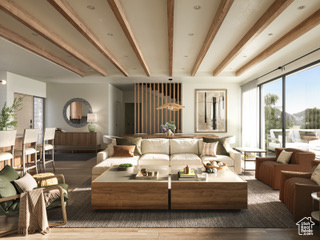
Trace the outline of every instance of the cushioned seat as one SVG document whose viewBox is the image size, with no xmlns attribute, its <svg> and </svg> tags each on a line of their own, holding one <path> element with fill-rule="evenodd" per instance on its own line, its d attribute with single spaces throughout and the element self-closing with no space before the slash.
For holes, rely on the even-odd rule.
<svg viewBox="0 0 320 240">
<path fill-rule="evenodd" d="M 49 144 L 45 144 L 44 149 L 46 150 L 44 151 L 50 150 L 54 148 L 53 145 Z M 42 144 L 38 144 L 40 145 L 37 145 L 37 150 L 40 151 L 41 151 L 42 147 Z"/>
<path fill-rule="evenodd" d="M 198 155 L 191 153 L 177 153 L 171 155 L 171 159 L 170 160 L 171 166 L 178 165 L 197 165 L 202 166 L 202 163 L 201 159 Z"/>
<path fill-rule="evenodd" d="M 40 152 L 33 148 L 25 148 L 25 154 L 27 155 L 34 154 L 38 152 Z M 15 156 L 22 156 L 22 150 L 18 149 L 19 150 L 15 150 Z"/>
<path fill-rule="evenodd" d="M 145 154 L 140 157 L 139 162 L 140 165 L 169 165 L 170 158 L 169 155 L 165 154 L 153 153 L 148 153 L 150 154 Z"/>
<path fill-rule="evenodd" d="M 11 153 L 5 152 L 0 152 L 0 161 L 11 159 L 13 158 L 13 155 Z"/>
</svg>

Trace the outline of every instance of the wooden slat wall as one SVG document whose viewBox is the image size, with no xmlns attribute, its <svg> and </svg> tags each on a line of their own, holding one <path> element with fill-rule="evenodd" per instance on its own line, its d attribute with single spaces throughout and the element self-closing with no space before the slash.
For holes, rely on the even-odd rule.
<svg viewBox="0 0 320 240">
<path fill-rule="evenodd" d="M 148 134 L 161 133 L 160 125 L 168 121 L 174 121 L 177 127 L 176 132 L 181 134 L 182 124 L 182 110 L 175 112 L 164 109 L 165 110 L 157 110 L 156 108 L 166 103 L 176 103 L 181 104 L 182 94 L 182 87 L 181 83 L 135 83 L 134 86 L 134 133 L 144 133 Z"/>
</svg>

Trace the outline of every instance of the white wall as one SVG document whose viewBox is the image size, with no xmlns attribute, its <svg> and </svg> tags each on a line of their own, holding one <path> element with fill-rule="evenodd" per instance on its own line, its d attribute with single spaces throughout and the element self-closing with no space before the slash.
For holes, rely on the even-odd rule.
<svg viewBox="0 0 320 240">
<path fill-rule="evenodd" d="M 0 84 L 0 110 L 1 110 L 4 104 L 7 100 L 7 85 L 4 85 Z M 7 72 L 1 71 L 0 72 L 0 80 L 7 80 Z"/>
<path fill-rule="evenodd" d="M 183 112 L 182 120 L 183 133 L 189 134 L 195 132 L 195 89 L 227 89 L 227 133 L 215 133 L 215 135 L 222 136 L 231 135 L 235 135 L 237 139 L 237 145 L 240 141 L 241 124 L 241 90 L 239 84 L 227 83 L 190 83 L 182 83 L 182 104 L 186 107 L 182 110 Z"/>
<path fill-rule="evenodd" d="M 119 89 L 113 86 L 114 85 L 109 85 L 108 97 L 109 111 L 108 110 L 109 125 L 108 129 L 110 135 L 119 136 L 120 136 L 124 135 L 125 131 L 124 123 L 125 125 L 124 116 L 124 109 L 123 96 L 123 92 Z"/>
</svg>

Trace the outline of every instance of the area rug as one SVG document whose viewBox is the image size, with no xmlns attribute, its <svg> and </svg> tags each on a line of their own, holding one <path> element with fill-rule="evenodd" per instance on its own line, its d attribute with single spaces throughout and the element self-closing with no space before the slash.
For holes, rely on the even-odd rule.
<svg viewBox="0 0 320 240">
<path fill-rule="evenodd" d="M 96 157 L 97 154 L 95 152 L 85 153 L 87 152 L 80 153 L 62 152 L 56 152 L 55 155 L 55 161 L 86 161 L 91 159 L 95 157 Z M 48 159 L 51 159 L 49 154 L 48 158 L 49 157 Z"/>
<path fill-rule="evenodd" d="M 257 180 L 252 176 L 243 176 L 248 182 L 248 209 L 242 210 L 174 210 L 91 210 L 91 196 L 90 179 L 70 193 L 70 198 L 67 209 L 68 219 L 68 224 L 62 227 L 71 228 L 161 228 L 189 228 L 198 227 L 207 228 L 211 227 L 224 228 L 295 228 L 296 225 L 291 214 L 284 204 L 279 201 L 279 191 L 273 190 L 268 186 Z M 60 217 L 56 210 L 53 214 L 49 213 L 49 218 L 56 219 Z"/>
</svg>

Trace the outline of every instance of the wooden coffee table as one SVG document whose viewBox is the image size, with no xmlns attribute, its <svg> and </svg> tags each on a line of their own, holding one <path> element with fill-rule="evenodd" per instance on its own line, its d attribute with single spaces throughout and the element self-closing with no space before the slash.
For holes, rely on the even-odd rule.
<svg viewBox="0 0 320 240">
<path fill-rule="evenodd" d="M 217 174 L 209 174 L 208 181 L 199 181 L 195 180 L 191 181 L 179 181 L 176 172 L 184 167 L 174 167 L 171 169 L 172 173 L 171 178 L 171 209 L 247 209 L 247 198 L 248 194 L 247 187 L 247 182 L 226 167 L 225 169 L 219 170 Z"/>
<path fill-rule="evenodd" d="M 145 167 L 150 171 L 159 171 L 159 178 L 156 180 L 136 180 L 133 174 L 138 172 L 138 168 L 132 173 L 128 173 L 124 171 L 118 171 L 117 166 L 113 166 L 97 178 L 92 182 L 91 199 L 91 205 L 93 209 L 168 209 L 168 166 L 160 166 L 150 167 L 152 166 Z"/>
</svg>

